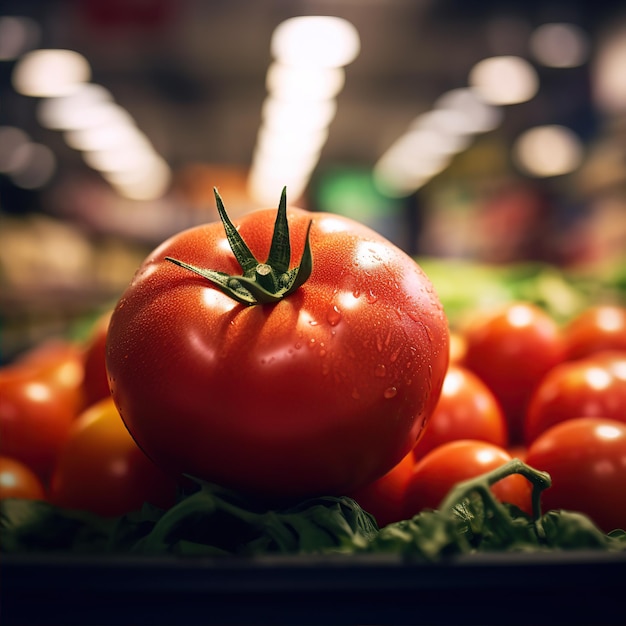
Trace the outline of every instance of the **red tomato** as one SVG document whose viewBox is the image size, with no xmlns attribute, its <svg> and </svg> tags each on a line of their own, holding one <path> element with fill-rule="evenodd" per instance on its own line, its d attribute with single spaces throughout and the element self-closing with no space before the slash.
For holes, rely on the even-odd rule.
<svg viewBox="0 0 626 626">
<path fill-rule="evenodd" d="M 564 337 L 566 346 L 567 358 L 572 359 L 582 358 L 601 351 L 610 350 L 621 350 L 626 351 L 626 307 L 615 305 L 598 305 L 589 307 L 568 323 L 564 328 Z"/>
<path fill-rule="evenodd" d="M 449 359 L 447 319 L 430 281 L 412 258 L 369 228 L 341 216 L 294 209 L 258 210 L 241 217 L 229 232 L 243 239 L 234 244 L 239 255 L 247 250 L 268 262 L 261 263 L 249 256 L 239 262 L 229 247 L 223 223 L 217 222 L 192 228 L 171 237 L 148 256 L 113 311 L 107 342 L 107 366 L 112 394 L 133 437 L 153 460 L 173 473 L 185 473 L 241 491 L 281 498 L 347 493 L 382 476 L 408 454 L 438 398 Z M 312 270 L 308 279 L 289 294 L 266 303 L 246 304 L 225 293 L 234 285 L 237 297 L 260 282 L 274 276 L 277 288 L 289 283 L 304 252 L 309 226 Z M 288 219 L 291 234 L 281 232 L 274 260 L 269 253 L 274 224 Z M 222 273 L 210 275 L 225 284 L 218 288 L 206 275 L 210 269 Z M 204 277 L 188 269 L 189 265 L 206 270 Z"/>
<path fill-rule="evenodd" d="M 463 364 L 467 347 L 466 340 L 463 334 L 457 331 L 450 331 L 450 364 Z"/>
<path fill-rule="evenodd" d="M 68 404 L 73 407 L 75 412 L 79 413 L 85 406 L 85 399 L 82 386 L 84 378 L 83 354 L 81 346 L 77 343 L 60 338 L 53 338 L 44 341 L 30 349 L 16 360 L 15 365 L 28 368 L 32 371 L 35 376 L 48 379 L 53 385 L 66 395 Z"/>
<path fill-rule="evenodd" d="M 68 439 L 59 455 L 50 484 L 50 501 L 59 506 L 90 511 L 103 516 L 117 516 L 139 509 L 145 501 L 166 508 L 174 504 L 177 487 L 175 481 L 150 461 L 138 447 L 128 432 L 111 398 L 106 398 L 86 409 L 73 424 Z"/>
<path fill-rule="evenodd" d="M 459 440 L 446 443 L 434 449 L 416 463 L 405 490 L 404 517 L 408 519 L 426 509 L 437 509 L 453 487 L 458 483 L 481 475 L 501 466 L 513 459 L 506 450 L 488 442 L 473 440 Z M 491 488 L 493 493 L 499 501 L 513 504 L 530 514 L 532 510 L 531 494 L 533 489 L 529 481 L 519 474 L 513 474 L 495 483 Z"/>
<path fill-rule="evenodd" d="M 0 500 L 11 498 L 16 498 L 40 500 L 45 499 L 45 490 L 43 484 L 37 475 L 25 464 L 15 459 L 5 456 L 0 456 Z"/>
<path fill-rule="evenodd" d="M 0 369 L 0 454 L 17 459 L 33 469 L 42 480 L 46 483 L 59 450 L 66 438 L 71 424 L 79 412 L 79 396 L 74 388 L 68 388 L 63 379 L 73 377 L 74 368 L 70 366 L 49 370 L 43 370 L 33 365 L 17 364 Z"/>
<path fill-rule="evenodd" d="M 564 359 L 564 345 L 560 327 L 546 312 L 531 303 L 516 302 L 508 304 L 502 309 L 474 320 L 465 331 L 467 345 L 464 365 L 474 372 L 487 384 L 501 404 L 507 419 L 510 443 L 517 444 L 523 442 L 523 423 L 526 406 L 535 387 L 547 372 Z"/>
<path fill-rule="evenodd" d="M 415 463 L 412 453 L 408 453 L 401 461 L 382 477 L 367 485 L 349 494 L 365 510 L 373 515 L 381 528 L 389 524 L 403 519 L 403 511 L 405 491 Z"/>
<path fill-rule="evenodd" d="M 542 433 L 529 447 L 526 462 L 529 466 L 548 472 L 553 485 L 541 493 L 543 510 L 562 509 L 581 512 L 589 517 L 605 532 L 626 527 L 626 423 L 599 417 L 571 419 L 556 425 Z"/>
<path fill-rule="evenodd" d="M 436 447 L 446 442 L 461 439 L 472 439 L 486 441 L 505 448 L 508 443 L 507 423 L 503 411 L 494 395 L 484 382 L 469 370 L 459 365 L 451 364 L 444 380 L 440 398 L 436 407 L 414 449 L 415 458 L 419 459 Z"/>
<path fill-rule="evenodd" d="M 84 376 L 83 387 L 87 406 L 91 405 L 100 400 L 110 396 L 110 393 L 106 368 L 106 338 L 111 312 L 108 312 L 99 318 L 94 327 L 91 334 L 86 343 L 84 351 Z"/>
<path fill-rule="evenodd" d="M 525 422 L 525 436 L 527 444 L 531 443 L 543 432 L 553 425 L 573 418 L 584 417 L 603 417 L 626 422 L 626 352 L 609 352 L 594 353 L 589 357 L 563 363 L 552 369 L 543 379 L 533 395 L 529 404 Z"/>
</svg>

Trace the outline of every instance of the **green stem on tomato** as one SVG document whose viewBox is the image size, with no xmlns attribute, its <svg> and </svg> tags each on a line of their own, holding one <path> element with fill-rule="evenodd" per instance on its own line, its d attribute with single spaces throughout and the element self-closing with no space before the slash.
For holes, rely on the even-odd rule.
<svg viewBox="0 0 626 626">
<path fill-rule="evenodd" d="M 551 485 L 551 478 L 547 473 L 533 468 L 527 465 L 520 460 L 516 458 L 503 465 L 483 475 L 459 483 L 453 488 L 439 507 L 441 511 L 449 512 L 457 509 L 460 502 L 467 498 L 472 492 L 480 494 L 485 505 L 495 516 L 503 516 L 502 505 L 498 502 L 490 488 L 495 483 L 513 474 L 519 474 L 525 477 L 532 485 L 531 503 L 532 507 L 532 518 L 538 534 L 542 539 L 545 534 L 540 522 L 541 518 L 541 506 L 540 501 L 542 492 Z"/>
<path fill-rule="evenodd" d="M 171 257 L 164 258 L 171 263 L 202 276 L 238 302 L 249 305 L 277 302 L 297 289 L 309 278 L 312 272 L 312 256 L 310 244 L 310 232 L 312 221 L 308 224 L 303 252 L 298 266 L 289 269 L 291 251 L 286 206 L 286 186 L 282 191 L 273 231 L 269 254 L 265 262 L 258 261 L 228 216 L 221 198 L 215 187 L 214 192 L 218 211 L 231 249 L 243 271 L 243 275 L 232 275 L 214 270 L 201 268 Z"/>
</svg>

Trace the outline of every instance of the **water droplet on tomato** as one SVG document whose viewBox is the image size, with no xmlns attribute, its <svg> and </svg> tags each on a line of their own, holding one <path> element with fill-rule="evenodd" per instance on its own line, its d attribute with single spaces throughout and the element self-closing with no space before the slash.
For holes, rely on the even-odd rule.
<svg viewBox="0 0 626 626">
<path fill-rule="evenodd" d="M 327 319 L 328 323 L 332 326 L 336 326 L 341 320 L 342 316 L 341 312 L 335 304 L 327 313 Z"/>
<path fill-rule="evenodd" d="M 372 304 L 376 302 L 379 299 L 377 295 L 372 292 L 372 290 L 369 290 L 366 296 L 366 299 L 368 303 Z"/>
<path fill-rule="evenodd" d="M 382 352 L 383 350 L 383 340 L 381 336 L 377 334 L 376 339 L 376 347 L 378 352 Z"/>
<path fill-rule="evenodd" d="M 353 388 L 351 395 L 352 398 L 356 400 L 360 399 L 360 395 L 357 389 L 355 388 Z"/>
<path fill-rule="evenodd" d="M 383 394 L 385 399 L 390 399 L 396 396 L 397 394 L 397 388 L 395 387 L 387 387 L 389 388 L 385 389 Z"/>
<path fill-rule="evenodd" d="M 401 346 L 400 346 L 390 355 L 389 359 L 391 363 L 394 363 L 397 359 L 399 355 L 401 350 Z"/>
<path fill-rule="evenodd" d="M 376 377 L 381 378 L 386 376 L 386 368 L 384 364 L 378 364 L 375 368 L 375 369 L 374 373 Z"/>
</svg>

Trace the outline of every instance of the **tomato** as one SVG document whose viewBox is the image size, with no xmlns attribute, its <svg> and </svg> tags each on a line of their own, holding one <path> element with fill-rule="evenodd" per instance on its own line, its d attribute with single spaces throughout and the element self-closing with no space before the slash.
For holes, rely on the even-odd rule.
<svg viewBox="0 0 626 626">
<path fill-rule="evenodd" d="M 0 500 L 11 498 L 18 498 L 40 500 L 45 499 L 45 491 L 43 483 L 35 473 L 25 464 L 15 459 L 5 456 L 0 456 Z"/>
<path fill-rule="evenodd" d="M 605 532 L 617 529 L 626 529 L 626 435 L 626 423 L 601 417 L 588 417 L 569 420 L 556 425 L 543 432 L 529 447 L 526 462 L 530 466 L 547 472 L 551 476 L 552 485 L 542 493 L 542 506 L 544 510 L 561 509 L 581 512 L 589 517 Z"/>
<path fill-rule="evenodd" d="M 98 319 L 91 333 L 86 342 L 84 349 L 84 375 L 83 388 L 87 407 L 88 406 L 100 400 L 110 396 L 110 393 L 106 368 L 106 338 L 111 312 L 107 312 Z"/>
<path fill-rule="evenodd" d="M 149 255 L 118 302 L 111 319 L 107 342 L 107 366 L 112 395 L 133 437 L 154 461 L 174 474 L 184 473 L 244 492 L 281 499 L 347 493 L 382 476 L 408 454 L 438 399 L 449 357 L 447 317 L 429 279 L 411 257 L 367 227 L 342 216 L 287 208 L 284 193 L 278 210 L 259 209 L 231 223 L 216 192 L 222 222 L 200 225 L 172 236 Z"/>
<path fill-rule="evenodd" d="M 525 437 L 528 445 L 543 432 L 555 424 L 577 417 L 604 417 L 626 422 L 626 352 L 607 351 L 593 354 L 588 357 L 565 362 L 552 369 L 543 379 L 533 395 L 529 404 L 525 421 Z"/>
<path fill-rule="evenodd" d="M 450 331 L 450 364 L 463 364 L 467 347 L 466 340 L 463 334 L 458 331 Z"/>
<path fill-rule="evenodd" d="M 547 313 L 534 304 L 526 302 L 512 302 L 495 312 L 482 315 L 473 320 L 464 331 L 467 346 L 463 364 L 474 372 L 487 384 L 501 404 L 507 419 L 510 443 L 517 444 L 523 442 L 523 424 L 526 407 L 533 390 L 546 373 L 564 359 L 564 346 L 561 328 Z"/>
<path fill-rule="evenodd" d="M 77 414 L 84 408 L 86 403 L 83 391 L 84 369 L 82 348 L 78 343 L 61 338 L 52 338 L 39 343 L 23 354 L 15 361 L 15 365 L 30 369 L 36 377 L 48 379 L 60 392 L 65 394 L 68 403 Z"/>
<path fill-rule="evenodd" d="M 81 388 L 82 380 L 82 370 L 79 356 L 73 350 L 57 349 L 48 343 L 44 348 L 39 346 L 21 360 L 0 370 L 0 454 L 12 457 L 28 465 L 46 483 L 59 450 L 66 438 L 70 426 L 81 410 L 83 400 Z"/>
<path fill-rule="evenodd" d="M 458 439 L 473 439 L 487 441 L 505 448 L 508 443 L 508 436 L 506 418 L 496 398 L 487 385 L 471 371 L 462 366 L 451 364 L 445 377 L 440 398 L 414 449 L 415 458 L 419 459 L 436 447 L 446 442 Z"/>
<path fill-rule="evenodd" d="M 513 459 L 505 449 L 488 442 L 464 439 L 442 444 L 417 461 L 406 487 L 404 509 L 404 517 L 408 519 L 426 509 L 437 509 L 450 491 L 458 483 L 479 476 L 503 465 Z M 490 488 L 499 501 L 513 504 L 530 514 L 532 510 L 531 495 L 533 486 L 520 474 L 514 474 L 501 479 Z"/>
<path fill-rule="evenodd" d="M 51 480 L 49 498 L 52 503 L 63 507 L 90 511 L 103 516 L 117 516 L 139 509 L 145 501 L 166 508 L 175 502 L 177 486 L 175 481 L 150 461 L 138 447 L 128 432 L 111 398 L 106 398 L 86 409 L 73 424 L 67 441 L 60 452 Z"/>
<path fill-rule="evenodd" d="M 411 451 L 395 466 L 383 476 L 348 495 L 358 502 L 362 508 L 373 515 L 381 528 L 389 524 L 403 519 L 403 512 L 405 491 L 415 463 L 413 455 Z"/>
<path fill-rule="evenodd" d="M 569 322 L 564 328 L 564 336 L 566 347 L 567 359 L 573 359 L 582 358 L 601 351 L 610 350 L 621 350 L 626 351 L 626 307 L 622 306 L 605 304 L 601 305 L 590 306 Z"/>
</svg>

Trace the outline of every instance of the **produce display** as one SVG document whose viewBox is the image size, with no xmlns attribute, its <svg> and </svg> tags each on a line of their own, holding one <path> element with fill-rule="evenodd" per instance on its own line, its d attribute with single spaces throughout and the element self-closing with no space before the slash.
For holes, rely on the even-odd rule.
<svg viewBox="0 0 626 626">
<path fill-rule="evenodd" d="M 5 553 L 106 554 L 207 556 L 283 554 L 399 553 L 429 562 L 457 554 L 588 549 L 616 552 L 626 550 L 626 365 L 626 302 L 623 276 L 605 276 L 595 281 L 541 265 L 492 269 L 447 261 L 411 258 L 376 233 L 346 218 L 288 207 L 283 193 L 278 210 L 261 210 L 231 222 L 216 192 L 221 221 L 174 235 L 150 254 L 112 310 L 100 314 L 85 338 L 61 337 L 39 345 L 0 370 L 0 551 Z"/>
</svg>

